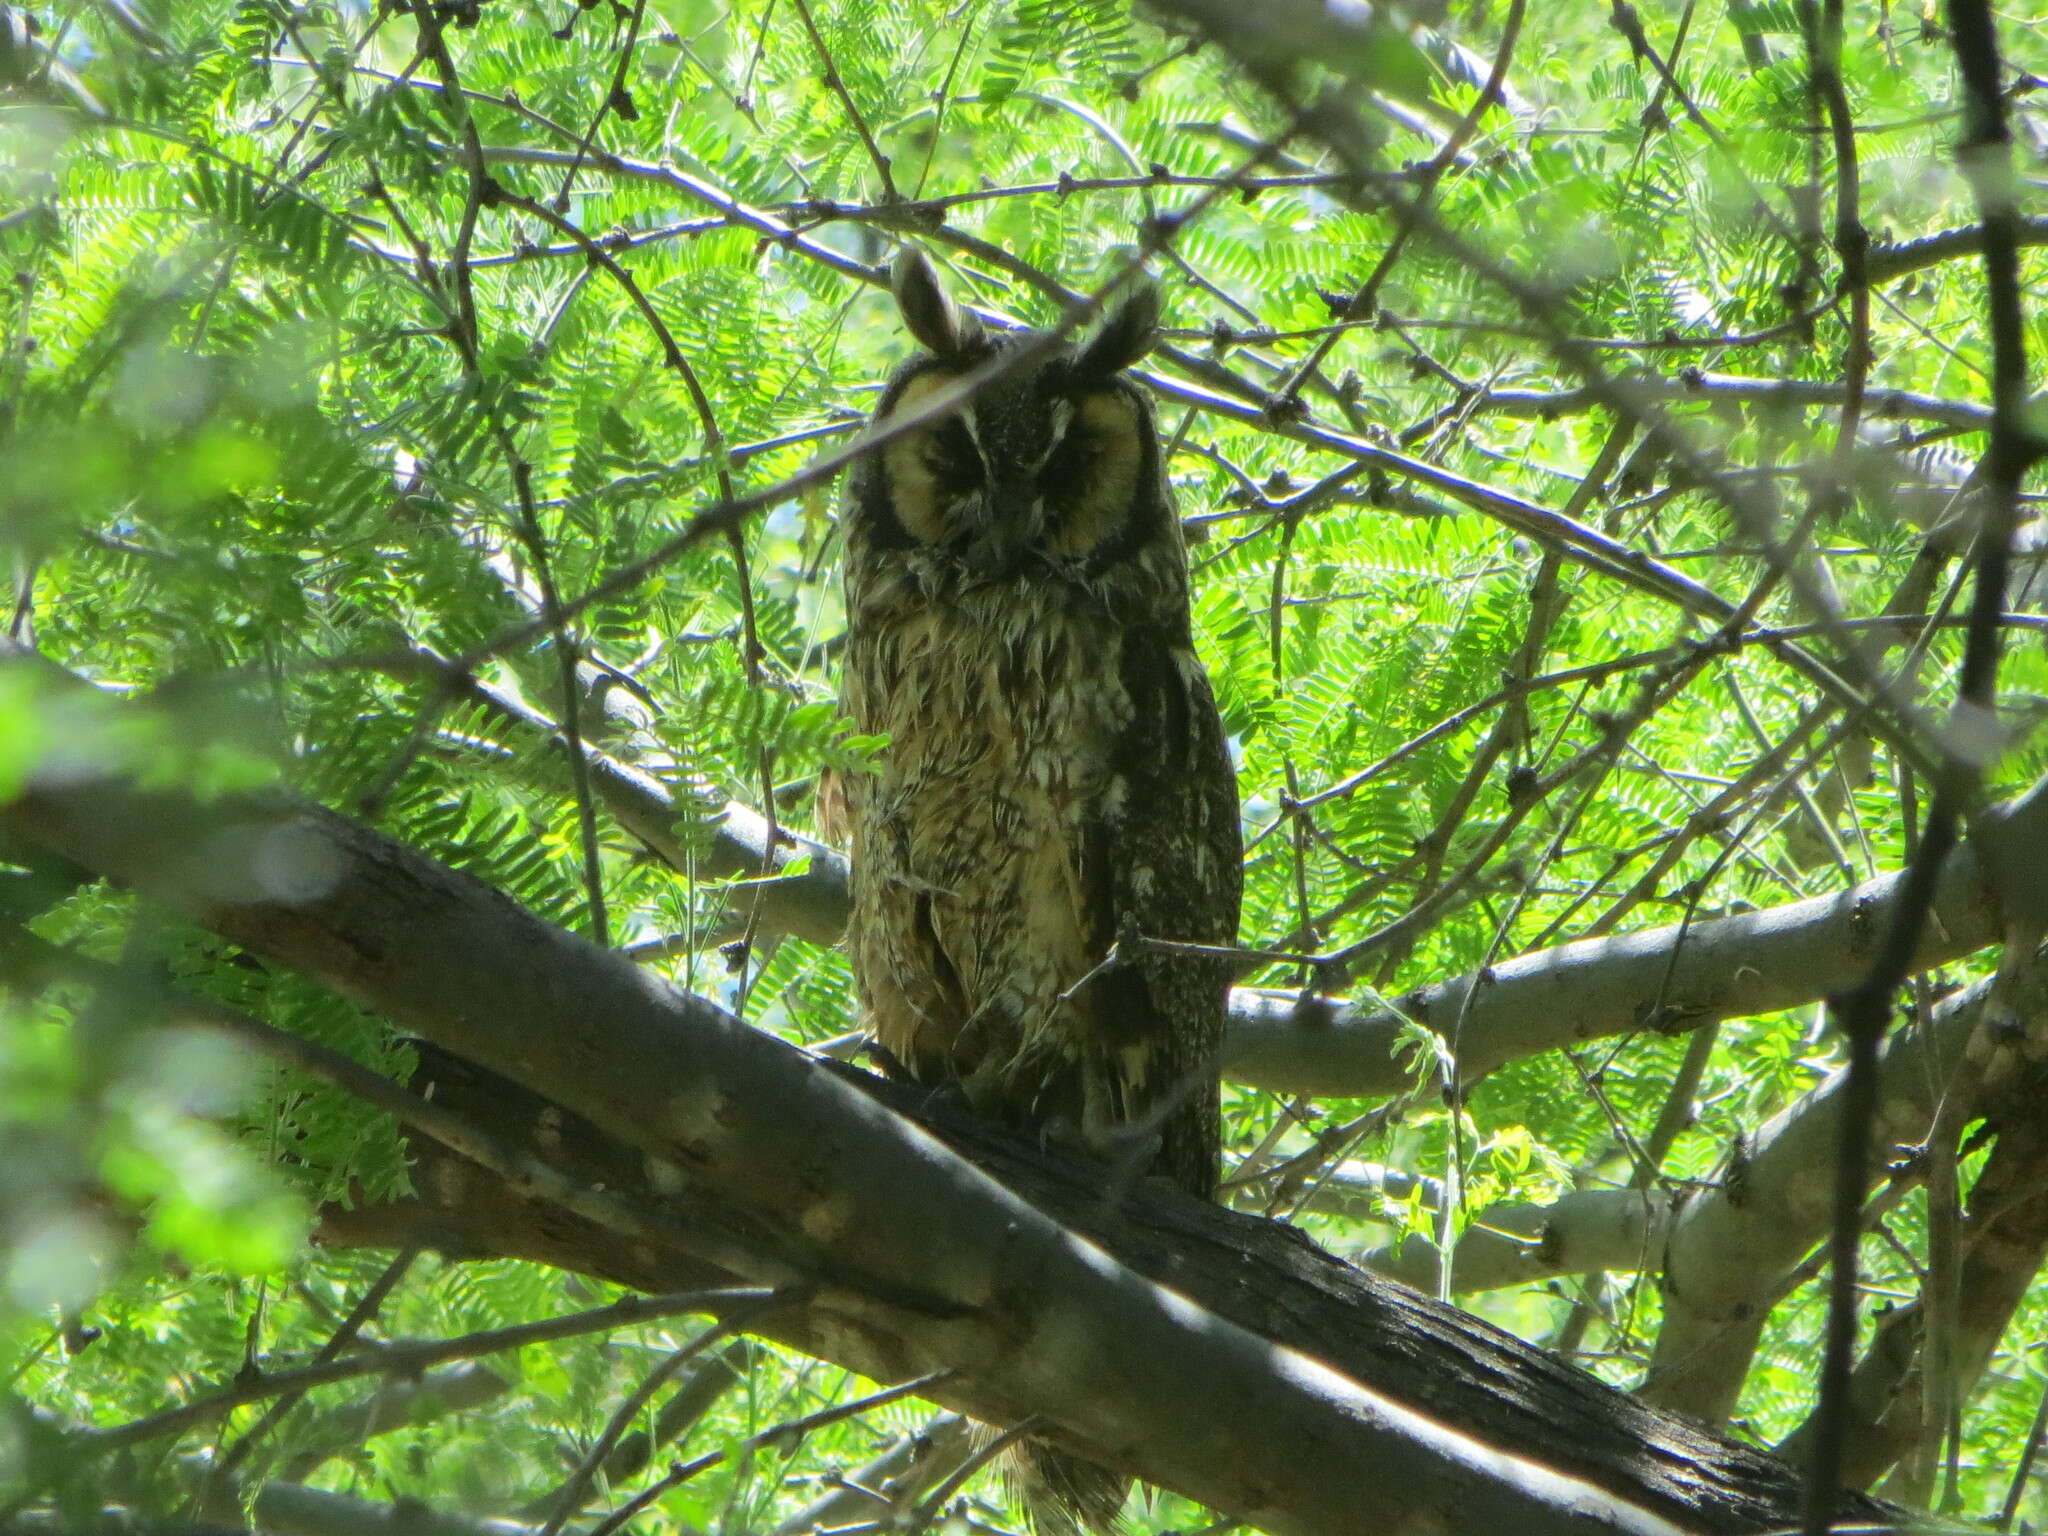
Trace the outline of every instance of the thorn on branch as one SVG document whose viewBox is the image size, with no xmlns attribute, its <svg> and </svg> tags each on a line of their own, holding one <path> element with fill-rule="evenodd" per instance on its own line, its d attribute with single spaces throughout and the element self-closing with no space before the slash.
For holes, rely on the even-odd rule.
<svg viewBox="0 0 2048 1536">
<path fill-rule="evenodd" d="M 1624 0 L 1617 0 L 1610 8 L 1609 25 L 1629 43 L 1634 62 L 1640 63 L 1652 55 L 1636 9 Z"/>
<path fill-rule="evenodd" d="M 1269 425 L 1278 427 L 1304 419 L 1307 414 L 1306 407 L 1298 396 L 1293 395 L 1271 396 L 1261 407 L 1262 416 Z"/>
<path fill-rule="evenodd" d="M 1184 215 L 1170 211 L 1154 214 L 1140 221 L 1139 228 L 1141 239 L 1146 245 L 1156 248 L 1161 248 L 1172 243 L 1185 223 Z"/>
<path fill-rule="evenodd" d="M 1926 1141 L 1898 1145 L 1894 1150 L 1895 1155 L 1885 1163 L 1885 1172 L 1892 1178 L 1901 1178 L 1915 1174 L 1927 1161 L 1932 1149 Z"/>
</svg>

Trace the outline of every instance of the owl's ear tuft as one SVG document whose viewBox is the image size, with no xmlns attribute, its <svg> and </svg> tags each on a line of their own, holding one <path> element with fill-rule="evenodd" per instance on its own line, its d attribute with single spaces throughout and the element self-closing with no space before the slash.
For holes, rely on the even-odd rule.
<svg viewBox="0 0 2048 1536">
<path fill-rule="evenodd" d="M 1105 379 L 1140 361 L 1158 341 L 1161 303 L 1157 284 L 1145 279 L 1109 317 L 1095 337 L 1083 348 L 1075 362 L 1075 374 L 1088 379 Z"/>
<path fill-rule="evenodd" d="M 907 246 L 892 267 L 892 290 L 907 330 L 923 347 L 941 358 L 954 358 L 968 350 L 981 333 L 979 323 L 956 304 L 946 292 L 936 267 L 921 250 Z"/>
</svg>

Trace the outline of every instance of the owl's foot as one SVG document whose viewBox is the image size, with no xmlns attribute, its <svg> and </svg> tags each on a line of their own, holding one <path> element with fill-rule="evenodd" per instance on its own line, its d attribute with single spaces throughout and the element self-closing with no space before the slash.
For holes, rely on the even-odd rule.
<svg viewBox="0 0 2048 1536">
<path fill-rule="evenodd" d="M 957 1082 L 947 1081 L 927 1088 L 927 1102 L 940 1111 L 978 1118 L 982 1117 L 982 1113 L 974 1103 L 964 1086 Z"/>
<path fill-rule="evenodd" d="M 1090 1138 L 1093 1155 L 1111 1165 L 1120 1180 L 1141 1175 L 1155 1168 L 1163 1149 L 1163 1139 L 1157 1126 L 1140 1124 L 1099 1129 Z"/>
<path fill-rule="evenodd" d="M 1157 1128 L 1149 1125 L 1123 1125 L 1087 1128 L 1064 1116 L 1049 1121 L 1040 1129 L 1040 1146 L 1074 1154 L 1095 1162 L 1107 1164 L 1119 1179 L 1148 1171 L 1158 1160 L 1163 1143 Z"/>
<path fill-rule="evenodd" d="M 895 1082 L 909 1083 L 915 1081 L 914 1075 L 903 1061 L 877 1039 L 870 1037 L 861 1045 L 859 1053 L 876 1066 L 884 1077 Z"/>
</svg>

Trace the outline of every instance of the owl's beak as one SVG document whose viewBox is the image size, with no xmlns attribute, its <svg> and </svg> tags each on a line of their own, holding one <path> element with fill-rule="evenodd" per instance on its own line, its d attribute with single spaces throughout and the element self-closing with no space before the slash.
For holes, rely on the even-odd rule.
<svg viewBox="0 0 2048 1536">
<path fill-rule="evenodd" d="M 1042 517 L 1042 500 L 1034 487 L 1002 482 L 990 487 L 981 500 L 979 525 L 970 536 L 962 555 L 968 567 L 985 580 L 999 580 L 1016 573 L 1025 552 L 1037 538 Z"/>
</svg>

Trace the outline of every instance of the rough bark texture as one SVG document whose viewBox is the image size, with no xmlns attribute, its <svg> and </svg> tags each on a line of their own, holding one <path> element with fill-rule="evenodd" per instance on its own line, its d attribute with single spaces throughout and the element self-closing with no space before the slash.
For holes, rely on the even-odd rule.
<svg viewBox="0 0 2048 1536">
<path fill-rule="evenodd" d="M 1223 1069 L 1226 1077 L 1277 1092 L 1346 1097 L 1397 1093 L 1412 1083 L 1416 1067 L 1403 1036 L 1411 1018 L 1457 1036 L 1459 1071 L 1467 1082 L 1536 1052 L 1647 1028 L 1678 1032 L 1721 1019 L 1767 1013 L 1814 1002 L 1858 978 L 1899 876 L 1887 873 L 1840 893 L 1759 911 L 1558 945 L 1410 991 L 1395 1010 L 1239 989 L 1232 993 Z M 1984 949 L 2001 938 L 2000 908 L 2048 906 L 2025 870 L 2048 865 L 2048 793 L 2040 788 L 1987 814 L 1974 831 L 1993 856 L 1965 848 L 1945 869 L 1917 959 L 1924 967 Z M 848 869 L 844 856 L 778 829 L 777 865 L 803 853 L 812 860 L 805 874 L 760 881 L 742 899 L 756 927 L 830 944 L 843 932 L 850 906 Z M 661 780 L 587 747 L 592 789 L 615 818 L 657 856 L 686 873 L 693 865 L 672 829 L 689 814 Z M 768 824 L 756 811 L 730 801 L 713 813 L 714 835 L 695 872 L 724 876 L 767 868 Z M 463 694 L 536 734 L 551 735 L 550 721 L 474 683 Z"/>
<path fill-rule="evenodd" d="M 552 1097 L 561 1110 L 529 1115 L 541 1146 L 560 1148 L 573 1113 L 619 1143 L 616 1187 L 656 1190 L 705 1234 L 705 1245 L 679 1257 L 541 1216 L 533 1256 L 590 1267 L 593 1254 L 625 1248 L 606 1271 L 663 1285 L 706 1277 L 705 1250 L 751 1281 L 807 1281 L 817 1293 L 800 1318 L 772 1324 L 803 1347 L 887 1381 L 943 1367 L 958 1371 L 934 1397 L 999 1422 L 1046 1412 L 1063 1442 L 1278 1531 L 1770 1529 L 1789 1519 L 1797 1475 L 1764 1455 L 1700 1434 L 1454 1312 L 1337 1265 L 1289 1233 L 1144 1190 L 1105 1200 L 1098 1175 L 1033 1193 L 1084 1233 L 1220 1312 L 1181 1303 L 1082 1243 L 827 1068 L 536 918 L 498 894 L 346 819 L 281 797 L 212 804 L 78 778 L 35 787 L 0 811 L 0 831 L 147 891 L 261 955 L 317 978 L 451 1051 Z M 479 1190 L 439 1213 L 458 1242 L 484 1204 Z M 1851 1498 L 1843 1515 L 1869 1519 L 1879 1508 Z M 1531 1451 L 1551 1445 L 1565 1463 L 1553 1469 Z"/>
<path fill-rule="evenodd" d="M 1802 1473 L 1775 1456 L 1654 1408 L 1494 1326 L 1344 1263 L 1289 1226 L 1193 1200 L 1154 1179 L 1118 1189 L 1100 1168 L 1036 1147 L 926 1094 L 845 1066 L 832 1069 L 1127 1265 L 1252 1331 L 1310 1353 L 1348 1376 L 1385 1385 L 1410 1405 L 1489 1442 L 1520 1447 L 1527 1455 L 1699 1531 L 1758 1532 L 1794 1518 Z M 652 1290 L 725 1283 L 727 1278 L 680 1255 L 641 1253 L 624 1265 L 616 1237 L 522 1197 L 477 1166 L 419 1142 L 421 1204 L 368 1212 L 331 1212 L 324 1231 L 328 1241 L 386 1245 L 412 1232 L 433 1233 L 460 1252 L 526 1257 Z M 436 1100 L 519 1145 L 545 1127 L 552 1160 L 589 1182 L 632 1188 L 636 1163 L 630 1152 L 536 1095 L 429 1048 L 415 1083 L 432 1083 Z M 760 1330 L 800 1349 L 817 1343 L 811 1320 L 792 1312 L 764 1322 Z M 1880 1518 L 1876 1500 L 1845 1500 L 1842 1518 Z"/>
</svg>

